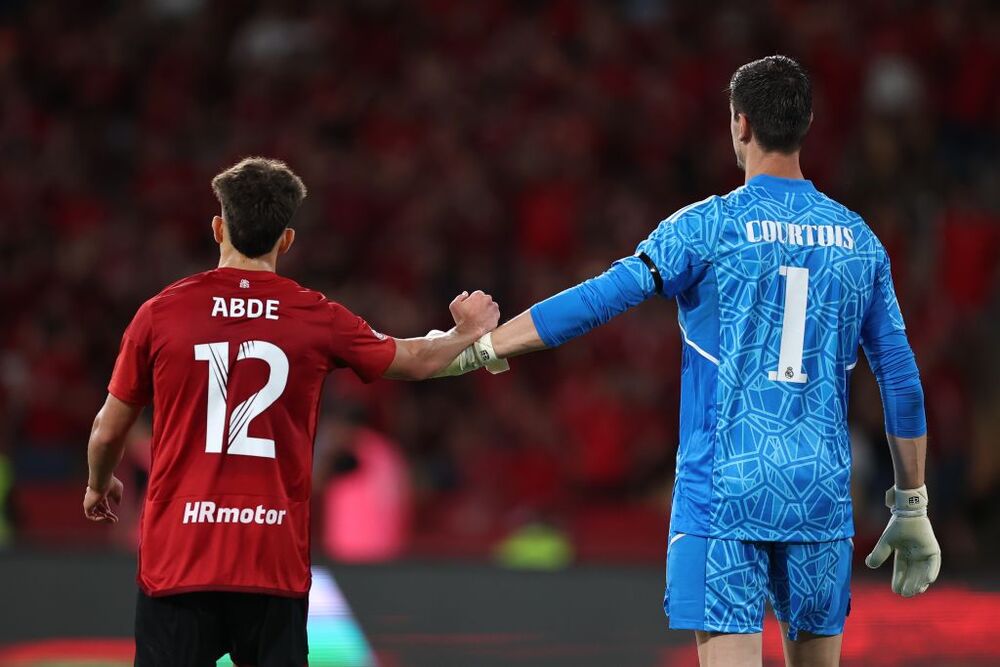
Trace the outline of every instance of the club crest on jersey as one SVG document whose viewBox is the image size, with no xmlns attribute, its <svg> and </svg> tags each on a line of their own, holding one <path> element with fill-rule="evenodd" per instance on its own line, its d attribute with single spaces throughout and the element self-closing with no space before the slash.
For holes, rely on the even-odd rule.
<svg viewBox="0 0 1000 667">
<path fill-rule="evenodd" d="M 250 284 L 248 279 L 244 278 L 242 279 L 241 279 L 239 283 L 239 287 L 242 289 L 248 289 L 250 288 Z"/>
</svg>

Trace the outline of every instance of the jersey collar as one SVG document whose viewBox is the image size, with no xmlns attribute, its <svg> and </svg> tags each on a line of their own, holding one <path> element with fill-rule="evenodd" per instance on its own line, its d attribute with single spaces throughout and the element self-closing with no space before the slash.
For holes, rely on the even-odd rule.
<svg viewBox="0 0 1000 667">
<path fill-rule="evenodd" d="M 770 191 L 785 192 L 816 192 L 816 188 L 810 180 L 804 179 L 794 179 L 784 178 L 763 174 L 759 174 L 748 181 L 745 185 L 762 187 Z"/>
<path fill-rule="evenodd" d="M 212 270 L 216 275 L 229 276 L 239 278 L 243 278 L 260 282 L 271 281 L 280 277 L 275 272 L 260 270 L 249 270 L 230 267 L 218 267 Z"/>
</svg>

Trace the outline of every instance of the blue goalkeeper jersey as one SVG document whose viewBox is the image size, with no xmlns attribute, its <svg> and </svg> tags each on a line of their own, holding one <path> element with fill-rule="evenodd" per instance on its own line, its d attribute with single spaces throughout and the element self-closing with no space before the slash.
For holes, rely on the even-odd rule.
<svg viewBox="0 0 1000 667">
<path fill-rule="evenodd" d="M 880 336 L 904 329 L 892 282 L 887 254 L 875 235 L 856 214 L 816 190 L 810 181 L 758 176 L 727 195 L 712 197 L 683 209 L 661 223 L 638 248 L 638 256 L 648 264 L 663 296 L 676 297 L 684 342 L 679 445 L 671 522 L 671 531 L 722 538 L 767 541 L 824 541 L 853 536 L 850 484 L 851 455 L 847 421 L 849 380 L 863 336 Z"/>
</svg>

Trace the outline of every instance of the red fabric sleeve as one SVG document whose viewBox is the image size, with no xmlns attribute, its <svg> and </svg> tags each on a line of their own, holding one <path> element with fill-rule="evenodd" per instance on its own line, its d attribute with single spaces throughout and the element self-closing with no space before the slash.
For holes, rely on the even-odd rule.
<svg viewBox="0 0 1000 667">
<path fill-rule="evenodd" d="M 135 405 L 146 405 L 152 401 L 152 378 L 151 345 L 152 332 L 150 306 L 150 302 L 146 302 L 139 309 L 123 335 L 119 352 L 108 388 L 109 393 L 122 401 Z"/>
<path fill-rule="evenodd" d="M 394 339 L 373 330 L 366 321 L 339 304 L 332 302 L 328 302 L 333 321 L 332 328 L 332 349 L 331 356 L 336 367 L 350 367 L 362 381 L 369 383 L 381 377 L 395 358 L 396 344 Z"/>
</svg>

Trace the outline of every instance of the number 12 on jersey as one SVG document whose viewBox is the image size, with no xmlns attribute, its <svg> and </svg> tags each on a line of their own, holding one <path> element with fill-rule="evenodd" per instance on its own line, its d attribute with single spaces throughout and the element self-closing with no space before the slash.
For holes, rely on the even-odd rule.
<svg viewBox="0 0 1000 667">
<path fill-rule="evenodd" d="M 785 302 L 778 363 L 778 370 L 769 372 L 769 380 L 779 382 L 805 383 L 808 379 L 802 368 L 806 318 L 807 296 L 809 280 L 809 272 L 807 268 L 780 266 L 779 274 L 786 277 L 785 294 Z"/>
<path fill-rule="evenodd" d="M 254 437 L 248 435 L 249 424 L 276 401 L 285 389 L 289 370 L 288 358 L 279 347 L 266 341 L 253 340 L 240 343 L 236 361 L 251 358 L 265 361 L 269 368 L 268 379 L 264 386 L 234 408 L 228 418 L 229 432 L 227 453 L 275 459 L 274 439 Z M 224 433 L 227 419 L 227 399 L 229 372 L 229 342 L 218 342 L 194 345 L 194 360 L 208 362 L 209 370 L 205 452 L 210 453 L 222 453 Z"/>
</svg>

